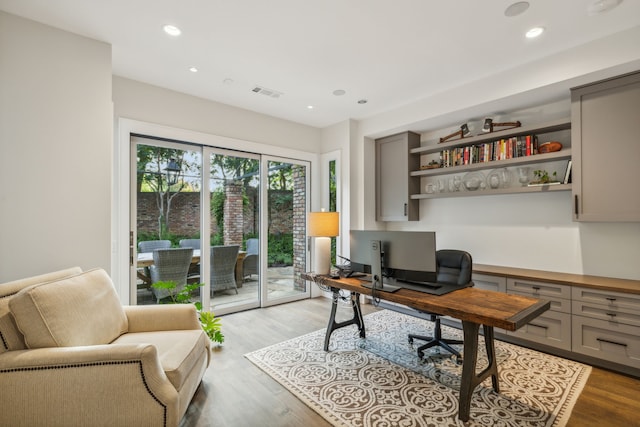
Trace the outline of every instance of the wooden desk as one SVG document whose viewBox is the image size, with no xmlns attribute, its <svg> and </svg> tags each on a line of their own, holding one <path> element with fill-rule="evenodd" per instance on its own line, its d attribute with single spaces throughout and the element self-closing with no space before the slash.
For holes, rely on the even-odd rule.
<svg viewBox="0 0 640 427">
<path fill-rule="evenodd" d="M 388 301 L 401 304 L 422 311 L 454 317 L 462 321 L 464 341 L 464 353 L 459 402 L 459 419 L 465 422 L 469 420 L 470 412 L 471 396 L 475 388 L 490 375 L 494 390 L 499 393 L 498 375 L 494 344 L 494 327 L 499 327 L 513 332 L 550 308 L 550 302 L 533 298 L 478 289 L 472 287 L 462 289 L 443 295 L 438 296 L 405 289 L 401 289 L 393 293 L 375 291 L 376 297 Z M 333 300 L 332 308 L 325 338 L 324 350 L 328 351 L 331 334 L 334 330 L 351 325 L 356 325 L 362 338 L 366 337 L 365 327 L 360 308 L 360 294 L 372 296 L 372 290 L 362 286 L 363 281 L 353 278 L 335 279 L 303 273 L 302 278 L 324 285 L 332 292 Z M 341 322 L 335 322 L 336 309 L 340 296 L 340 290 L 350 291 L 354 315 L 352 319 Z M 486 349 L 489 365 L 480 373 L 476 373 L 480 324 L 483 328 Z"/>
</svg>

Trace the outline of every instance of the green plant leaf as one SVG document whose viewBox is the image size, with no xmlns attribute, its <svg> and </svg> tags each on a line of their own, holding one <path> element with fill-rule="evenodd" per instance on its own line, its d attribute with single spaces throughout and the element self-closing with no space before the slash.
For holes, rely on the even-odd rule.
<svg viewBox="0 0 640 427">
<path fill-rule="evenodd" d="M 221 344 L 224 342 L 224 336 L 221 331 L 221 324 L 220 319 L 216 318 L 212 311 L 202 311 L 202 303 L 199 301 L 192 302 L 196 308 L 201 325 L 203 330 L 212 341 Z M 170 299 L 162 302 L 168 304 L 186 304 L 191 303 L 191 294 L 200 287 L 205 285 L 202 283 L 185 285 L 180 291 L 175 292 L 176 287 L 176 283 L 171 280 L 166 282 L 157 282 L 151 285 L 157 289 L 163 289 L 168 291 Z"/>
</svg>

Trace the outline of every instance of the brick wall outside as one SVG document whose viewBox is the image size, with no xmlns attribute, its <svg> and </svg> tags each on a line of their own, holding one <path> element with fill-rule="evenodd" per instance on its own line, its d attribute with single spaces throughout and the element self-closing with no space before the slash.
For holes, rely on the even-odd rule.
<svg viewBox="0 0 640 427">
<path fill-rule="evenodd" d="M 305 236 L 306 222 L 306 202 L 307 198 L 306 189 L 306 168 L 301 166 L 293 166 L 293 183 L 294 187 L 293 194 L 292 218 L 293 230 L 294 288 L 301 291 L 306 290 L 306 281 L 301 278 L 301 274 L 306 271 L 306 240 Z"/>
<path fill-rule="evenodd" d="M 200 229 L 199 211 L 200 207 L 200 192 L 185 192 L 178 194 L 173 200 L 170 215 L 169 228 L 172 234 L 183 236 L 194 236 L 199 235 Z M 282 201 L 292 192 L 279 190 L 269 190 L 271 211 L 269 216 L 270 220 L 269 228 L 271 233 L 276 234 L 289 233 L 293 232 L 292 218 L 293 214 L 292 201 Z M 253 235 L 258 234 L 259 226 L 259 203 L 257 189 L 249 188 L 244 191 L 248 201 L 244 207 L 235 199 L 235 208 L 231 211 L 234 218 L 238 218 L 238 212 L 242 212 L 242 219 L 241 223 L 242 231 L 245 235 Z M 137 225 L 138 233 L 143 232 L 158 233 L 158 212 L 155 193 L 139 192 L 138 196 L 137 217 L 138 215 Z M 212 233 L 217 233 L 215 219 L 212 213 L 211 217 Z M 232 242 L 238 239 L 233 237 Z M 272 202 L 278 199 L 278 203 Z"/>
</svg>

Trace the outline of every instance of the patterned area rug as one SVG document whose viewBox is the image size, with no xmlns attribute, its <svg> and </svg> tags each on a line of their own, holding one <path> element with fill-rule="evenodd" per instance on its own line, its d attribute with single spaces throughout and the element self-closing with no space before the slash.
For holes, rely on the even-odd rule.
<svg viewBox="0 0 640 427">
<path fill-rule="evenodd" d="M 334 426 L 516 426 L 557 427 L 565 425 L 591 371 L 589 366 L 499 341 L 495 342 L 499 371 L 500 393 L 493 392 L 490 377 L 473 392 L 470 421 L 466 424 L 457 419 L 460 377 L 462 370 L 444 350 L 433 349 L 423 361 L 418 360 L 415 349 L 407 340 L 407 333 L 412 332 L 429 335 L 434 323 L 388 310 L 384 310 L 365 316 L 367 339 L 360 339 L 355 325 L 333 332 L 329 352 L 323 352 L 324 329 L 244 355 Z M 462 338 L 462 331 L 442 325 L 443 337 Z M 483 340 L 481 336 L 478 371 L 487 365 Z"/>
</svg>

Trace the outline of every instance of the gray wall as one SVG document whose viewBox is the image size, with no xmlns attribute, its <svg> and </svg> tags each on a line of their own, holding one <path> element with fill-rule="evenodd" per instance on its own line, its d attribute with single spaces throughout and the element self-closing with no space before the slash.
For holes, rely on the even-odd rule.
<svg viewBox="0 0 640 427">
<path fill-rule="evenodd" d="M 111 45 L 78 36 L 8 14 L 0 11 L 0 183 L 0 283 L 11 280 L 76 265 L 86 269 L 95 267 L 110 268 L 111 157 L 112 153 Z"/>
</svg>

